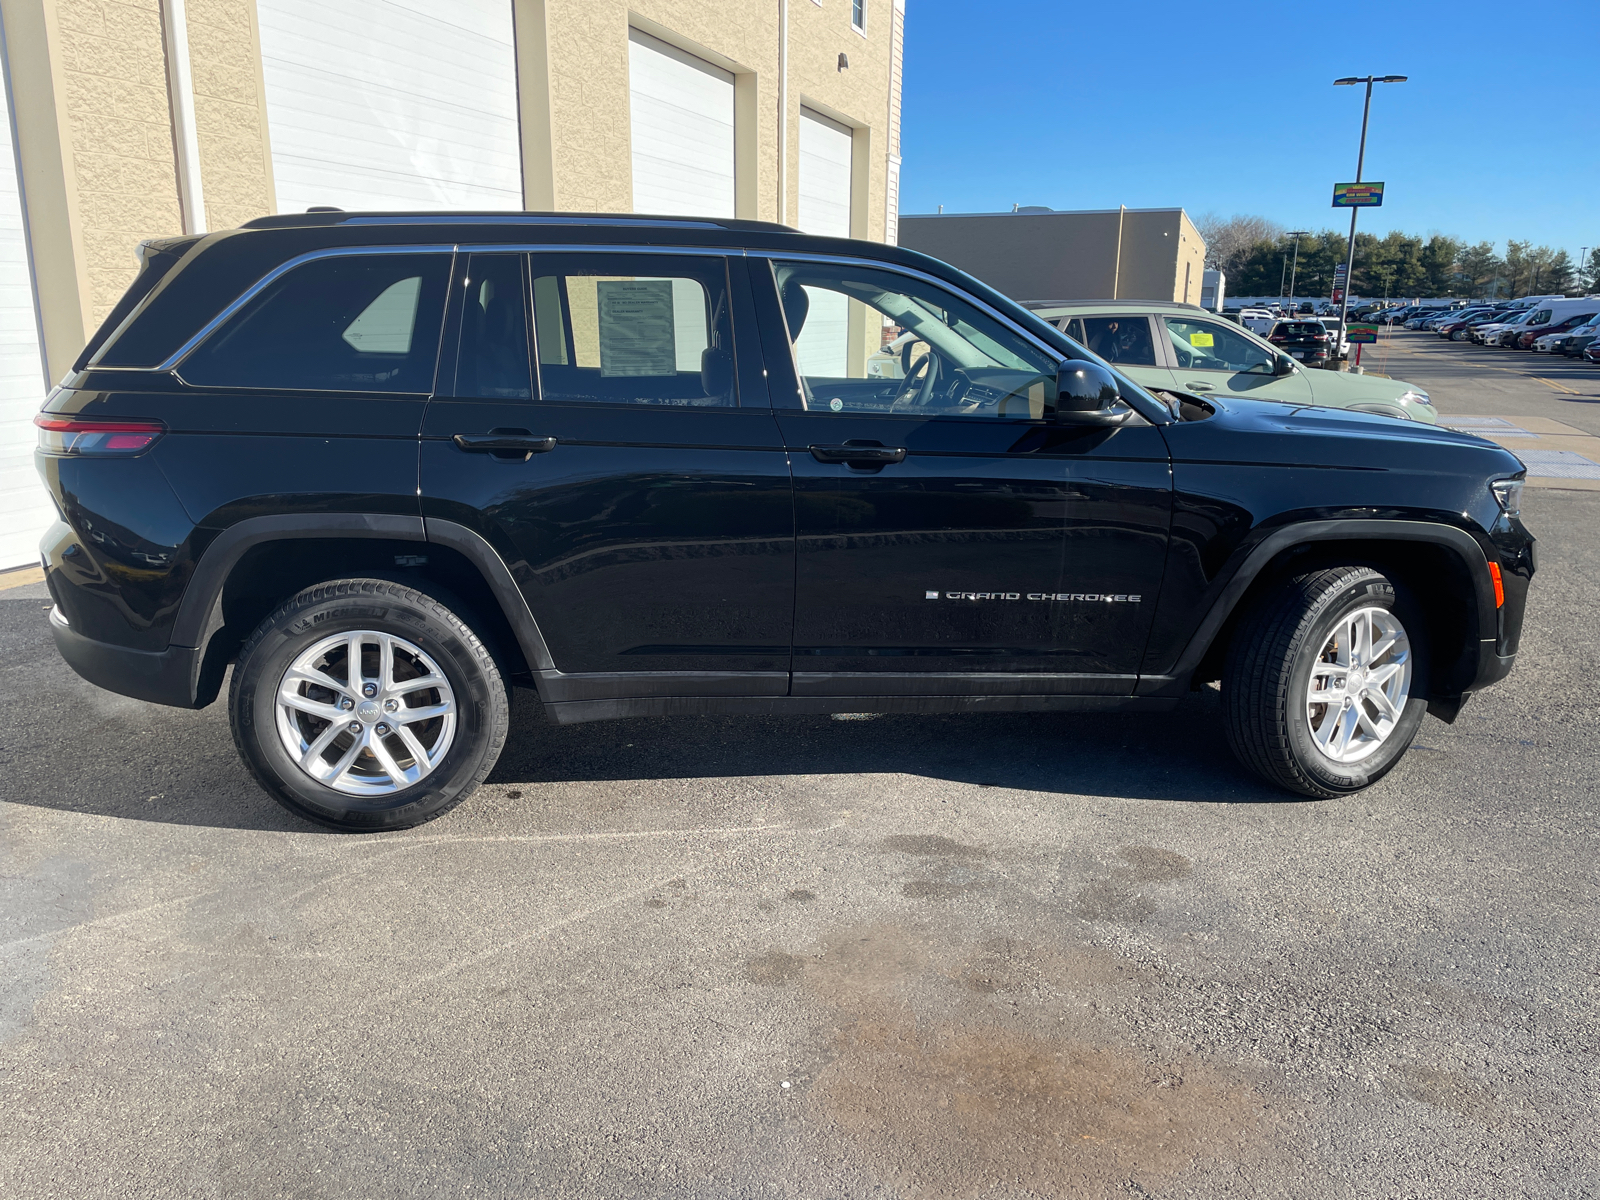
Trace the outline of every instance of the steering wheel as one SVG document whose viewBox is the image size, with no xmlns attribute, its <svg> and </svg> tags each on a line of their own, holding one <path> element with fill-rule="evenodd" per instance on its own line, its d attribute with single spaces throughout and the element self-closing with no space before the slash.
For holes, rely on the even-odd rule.
<svg viewBox="0 0 1600 1200">
<path fill-rule="evenodd" d="M 940 372 L 935 353 L 930 349 L 903 380 L 901 387 L 889 409 L 890 414 L 902 414 L 927 405 L 931 399 L 939 378 Z"/>
</svg>

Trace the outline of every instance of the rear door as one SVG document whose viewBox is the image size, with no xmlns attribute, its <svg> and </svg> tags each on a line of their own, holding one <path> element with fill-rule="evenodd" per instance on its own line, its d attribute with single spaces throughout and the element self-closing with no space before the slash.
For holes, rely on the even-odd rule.
<svg viewBox="0 0 1600 1200">
<path fill-rule="evenodd" d="M 1149 388 L 1167 388 L 1172 386 L 1172 379 L 1157 350 L 1160 328 L 1155 318 L 1147 314 L 1111 313 L 1074 318 L 1068 334 L 1142 385 Z"/>
<path fill-rule="evenodd" d="M 1163 570 L 1170 511 L 1170 471 L 1161 430 L 1141 422 L 1115 429 L 1054 423 L 1056 357 L 1015 329 L 931 279 L 872 263 L 798 258 L 751 263 L 775 405 L 794 470 L 798 540 L 793 692 L 797 695 L 1129 694 Z M 886 364 L 879 347 L 901 346 Z"/>
<path fill-rule="evenodd" d="M 424 515 L 468 526 L 492 543 L 511 568 L 549 648 L 554 667 L 540 681 L 546 700 L 666 695 L 779 695 L 787 691 L 794 574 L 792 495 L 786 456 L 767 398 L 759 361 L 741 342 L 752 324 L 747 281 L 720 253 L 588 251 L 472 254 L 457 288 L 459 349 L 452 394 L 429 405 L 421 450 Z"/>
</svg>

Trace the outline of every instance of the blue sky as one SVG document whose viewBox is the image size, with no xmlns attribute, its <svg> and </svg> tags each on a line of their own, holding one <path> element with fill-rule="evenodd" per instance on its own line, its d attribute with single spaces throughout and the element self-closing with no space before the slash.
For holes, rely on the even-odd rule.
<svg viewBox="0 0 1600 1200">
<path fill-rule="evenodd" d="M 1061 209 L 1182 206 L 1192 213 L 1259 213 L 1292 228 L 1348 228 L 1348 215 L 1331 210 L 1332 183 L 1354 179 L 1364 87 L 1331 87 L 1338 76 L 1407 74 L 1409 83 L 1375 87 L 1364 178 L 1386 182 L 1385 206 L 1361 213 L 1362 231 L 1442 232 L 1503 247 L 1509 237 L 1566 249 L 1600 245 L 1600 67 L 1596 67 L 1595 11 L 1582 4 L 1519 12 L 1502 4 L 1236 5 L 1153 2 L 1131 5 L 1055 0 L 908 0 L 903 106 L 901 212 L 1004 211 L 1017 202 Z M 1360 31 L 1350 40 L 1341 31 L 1352 21 Z"/>
</svg>

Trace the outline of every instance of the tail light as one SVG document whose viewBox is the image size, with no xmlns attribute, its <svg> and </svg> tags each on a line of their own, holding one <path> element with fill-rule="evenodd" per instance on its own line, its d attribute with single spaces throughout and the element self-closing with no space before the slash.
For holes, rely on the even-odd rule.
<svg viewBox="0 0 1600 1200">
<path fill-rule="evenodd" d="M 111 456 L 132 456 L 144 452 L 166 432 L 166 426 L 158 421 L 111 419 L 97 420 L 41 413 L 34 417 L 34 423 L 39 429 L 39 450 L 56 455 Z"/>
</svg>

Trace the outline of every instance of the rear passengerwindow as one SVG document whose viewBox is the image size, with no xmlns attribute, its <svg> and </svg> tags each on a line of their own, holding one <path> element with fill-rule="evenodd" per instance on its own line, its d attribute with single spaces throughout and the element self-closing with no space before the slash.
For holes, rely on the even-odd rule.
<svg viewBox="0 0 1600 1200">
<path fill-rule="evenodd" d="M 306 262 L 273 281 L 228 319 L 177 367 L 182 379 L 193 385 L 303 390 L 427 393 L 432 392 L 450 260 L 446 253 L 335 256 Z"/>
</svg>

